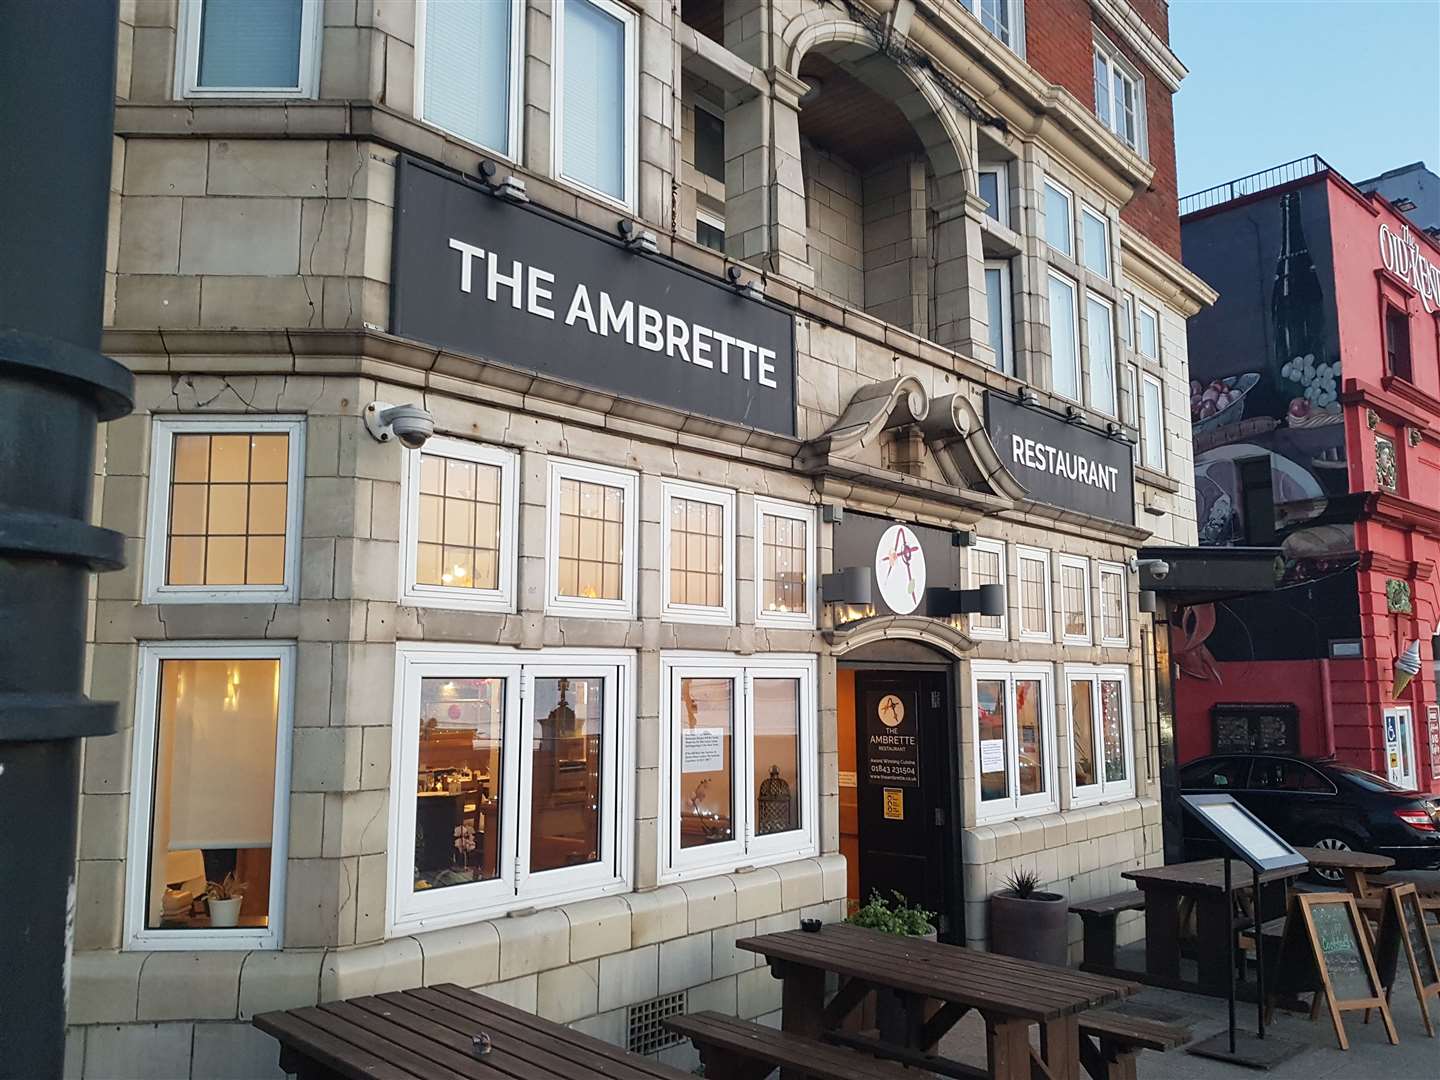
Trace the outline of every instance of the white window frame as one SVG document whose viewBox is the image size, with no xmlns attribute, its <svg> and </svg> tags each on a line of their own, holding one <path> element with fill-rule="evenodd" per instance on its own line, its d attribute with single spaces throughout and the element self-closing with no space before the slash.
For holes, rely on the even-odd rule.
<svg viewBox="0 0 1440 1080">
<path fill-rule="evenodd" d="M 814 507 L 782 501 L 755 495 L 753 533 L 755 554 L 753 579 L 755 588 L 755 625 L 783 629 L 814 629 L 819 609 L 818 554 L 818 521 Z M 806 609 L 802 612 L 775 612 L 764 609 L 764 562 L 763 521 L 765 516 L 787 518 L 804 523 L 806 530 Z"/>
<path fill-rule="evenodd" d="M 174 94 L 177 100 L 190 98 L 315 98 L 318 90 L 323 22 L 322 15 L 324 0 L 303 0 L 300 34 L 300 49 L 297 84 L 284 87 L 226 87 L 212 88 L 199 86 L 200 33 L 203 16 L 203 0 L 181 0 L 178 6 L 177 51 L 174 78 Z"/>
<path fill-rule="evenodd" d="M 1008 374 L 1013 374 L 1015 370 L 1014 355 L 1012 293 L 1013 286 L 1009 259 L 986 259 L 984 265 L 984 271 L 998 270 L 1000 274 L 1002 333 L 1002 355 L 997 356 L 998 371 Z"/>
<path fill-rule="evenodd" d="M 1015 571 L 1016 618 L 1017 638 L 1022 641 L 1051 643 L 1053 639 L 1054 606 L 1052 589 L 1051 554 L 1046 549 L 1016 544 L 1015 549 L 1016 554 Z M 1024 629 L 1024 585 L 1021 575 L 1021 565 L 1022 561 L 1031 561 L 1043 567 L 1045 604 L 1044 609 L 1046 624 L 1043 631 Z"/>
<path fill-rule="evenodd" d="M 1079 232 L 1081 247 L 1081 264 L 1091 273 L 1101 277 L 1108 282 L 1112 279 L 1112 261 L 1111 257 L 1109 221 L 1107 217 L 1082 202 L 1080 207 L 1081 225 Z M 1103 270 L 1095 269 L 1090 260 L 1091 253 L 1090 246 L 1086 241 L 1084 225 L 1087 218 L 1093 222 L 1099 222 L 1103 238 L 1101 249 L 1104 266 Z"/>
<path fill-rule="evenodd" d="M 505 647 L 441 643 L 402 642 L 397 644 L 388 849 L 390 853 L 386 937 L 477 922 L 529 907 L 549 907 L 630 890 L 633 870 L 634 805 L 634 654 L 626 650 L 545 649 L 542 653 Z M 503 723 L 499 874 L 497 879 L 416 892 L 413 877 L 420 688 L 422 679 L 449 676 L 468 678 L 502 677 L 508 680 Z M 603 722 L 601 790 L 610 794 L 601 800 L 601 858 L 595 863 L 531 873 L 528 869 L 532 799 L 529 707 L 535 678 L 600 676 L 608 682 Z"/>
<path fill-rule="evenodd" d="M 1109 40 L 1097 32 L 1094 36 L 1093 52 L 1105 61 L 1109 76 L 1106 87 L 1109 109 L 1109 121 L 1099 116 L 1098 101 L 1095 108 L 1095 115 L 1119 140 L 1143 158 L 1148 158 L 1148 127 L 1145 103 L 1145 80 L 1135 67 L 1126 60 Z M 1134 96 L 1135 143 L 1131 143 L 1123 134 L 1118 116 L 1114 82 L 1117 73 L 1132 85 Z M 1092 83 L 1093 79 L 1093 60 L 1092 56 Z"/>
<path fill-rule="evenodd" d="M 190 641 L 140 645 L 132 751 L 128 831 L 125 874 L 124 949 L 152 951 L 279 950 L 284 940 L 287 853 L 296 647 L 293 643 L 259 643 L 252 641 Z M 279 662 L 279 675 L 268 925 L 264 928 L 239 928 L 232 930 L 162 930 L 146 928 L 149 880 L 155 753 L 159 729 L 160 667 L 164 660 L 274 660 Z"/>
<path fill-rule="evenodd" d="M 638 148 L 638 83 L 639 79 L 638 46 L 639 31 L 637 15 L 633 10 L 609 0 L 564 0 L 554 6 L 551 19 L 553 26 L 551 77 L 551 98 L 553 110 L 551 121 L 551 148 L 554 176 L 560 182 L 613 205 L 633 212 L 637 203 Z M 573 2 L 588 3 L 622 23 L 625 30 L 623 197 L 601 191 L 567 175 L 564 170 L 564 100 L 563 71 L 565 19 L 564 5 Z"/>
<path fill-rule="evenodd" d="M 401 603 L 422 607 L 507 612 L 515 612 L 518 516 L 518 455 L 510 450 L 456 439 L 437 437 L 429 440 L 422 450 L 407 451 L 402 483 L 401 518 Z M 500 468 L 498 585 L 496 589 L 475 589 L 417 583 L 416 576 L 422 455 L 456 459 Z"/>
<path fill-rule="evenodd" d="M 637 582 L 638 506 L 638 475 L 634 471 L 590 464 L 570 459 L 552 458 L 548 460 L 546 558 L 547 597 L 545 610 L 548 615 L 580 617 L 635 619 Z M 559 545 L 560 483 L 563 478 L 621 488 L 624 492 L 624 519 L 622 525 L 623 553 L 621 571 L 622 596 L 619 600 L 563 596 L 559 592 Z"/>
<path fill-rule="evenodd" d="M 1010 40 L 1006 41 L 984 25 L 980 7 L 980 0 L 961 0 L 962 5 L 975 17 L 987 34 L 1004 45 L 1021 58 L 1025 57 L 1025 40 L 1024 5 L 1023 0 L 999 0 L 1008 7 Z"/>
<path fill-rule="evenodd" d="M 1141 460 L 1144 467 L 1157 472 L 1164 472 L 1166 465 L 1165 426 L 1165 405 L 1163 384 L 1159 378 L 1145 371 L 1140 371 L 1141 391 L 1139 406 L 1141 438 L 1142 443 Z M 1155 417 L 1158 433 L 1157 437 L 1152 438 L 1146 422 L 1151 412 L 1146 402 L 1145 388 L 1152 385 L 1156 391 L 1158 403 L 1158 412 Z"/>
<path fill-rule="evenodd" d="M 1108 647 L 1128 647 L 1130 643 L 1129 635 L 1128 614 L 1129 595 L 1127 569 L 1119 563 L 1101 561 L 1096 563 L 1097 571 L 1097 600 L 1096 625 L 1099 644 Z M 1104 607 L 1103 587 L 1106 577 L 1115 577 L 1120 581 L 1121 601 L 1120 612 L 1122 632 L 1118 637 L 1106 634 L 1103 615 Z"/>
<path fill-rule="evenodd" d="M 1002 661 L 976 660 L 970 663 L 970 703 L 969 734 L 974 750 L 976 764 L 971 789 L 977 824 L 1054 812 L 1059 808 L 1056 724 L 1056 707 L 1053 666 L 1048 664 L 1007 663 Z M 986 801 L 981 798 L 979 716 L 977 683 L 983 680 L 1003 680 L 1006 684 L 1006 747 L 1007 789 L 1010 793 L 1006 798 Z M 1040 681 L 1045 700 L 1041 712 L 1042 740 L 1045 759 L 1045 789 L 1041 792 L 1023 796 L 1018 793 L 1018 724 L 1015 683 L 1022 681 Z"/>
<path fill-rule="evenodd" d="M 720 231 L 723 238 L 725 234 L 725 220 L 723 216 L 701 208 L 697 208 L 696 213 L 697 224 L 703 223 Z M 698 228 L 696 242 L 699 246 L 708 247 L 698 239 Z M 723 254 L 724 250 L 722 246 L 718 253 Z"/>
<path fill-rule="evenodd" d="M 662 560 L 661 567 L 662 621 L 719 625 L 733 625 L 735 620 L 735 506 L 735 491 L 684 481 L 667 479 L 662 482 L 661 521 Z M 673 601 L 671 575 L 672 537 L 671 503 L 677 498 L 717 506 L 722 510 L 722 602 L 720 606 L 685 604 Z"/>
<path fill-rule="evenodd" d="M 1145 358 L 1160 363 L 1160 318 L 1157 310 L 1142 302 L 1136 302 L 1136 314 L 1135 349 L 1136 353 Z M 1147 317 L 1152 321 L 1155 329 L 1154 336 L 1155 348 L 1153 354 L 1146 352 L 1142 346 L 1142 338 L 1139 325 L 1142 319 Z"/>
<path fill-rule="evenodd" d="M 1057 282 L 1070 291 L 1072 302 L 1071 328 L 1074 347 L 1074 374 L 1075 394 L 1073 398 L 1059 389 L 1055 377 L 1057 360 L 1054 348 L 1055 318 L 1052 311 L 1049 322 L 1050 346 L 1050 390 L 1058 396 L 1078 402 L 1083 400 L 1085 387 L 1083 378 L 1085 343 L 1081 336 L 1080 327 L 1082 293 L 1077 283 L 1067 276 L 1052 270 L 1047 272 L 1047 308 L 1049 299 L 1048 281 Z"/>
<path fill-rule="evenodd" d="M 967 623 L 967 632 L 971 638 L 979 640 L 1008 640 L 1009 623 L 1008 610 L 1010 591 L 1008 584 L 1008 567 L 1006 553 L 1006 544 L 1002 541 L 977 537 L 972 546 L 973 550 L 987 551 L 997 556 L 1000 573 L 1000 580 L 1004 601 L 999 627 L 989 627 L 978 625 L 973 617 Z M 977 589 L 981 583 L 975 578 L 973 558 L 966 557 L 966 588 Z"/>
<path fill-rule="evenodd" d="M 504 0 L 510 4 L 510 38 L 508 50 L 509 109 L 507 119 L 507 133 L 508 151 L 476 142 L 425 116 L 425 70 L 428 6 L 435 0 L 416 0 L 416 16 L 414 52 L 415 83 L 414 94 L 414 118 L 425 124 L 508 162 L 519 163 L 524 105 L 524 84 L 523 77 L 525 0 Z"/>
<path fill-rule="evenodd" d="M 1087 332 L 1092 322 L 1090 304 L 1096 305 L 1105 311 L 1104 323 L 1110 346 L 1110 385 L 1112 401 L 1109 407 L 1098 401 L 1095 391 L 1095 375 L 1099 367 L 1098 358 L 1090 347 L 1089 333 L 1086 334 L 1086 350 L 1088 354 L 1088 371 L 1090 376 L 1087 387 L 1087 399 L 1091 407 L 1102 414 L 1118 419 L 1120 412 L 1120 393 L 1117 349 L 1114 330 L 1114 309 L 1110 301 L 1098 294 L 1087 290 L 1084 295 L 1085 307 L 1085 323 Z"/>
<path fill-rule="evenodd" d="M 1008 183 L 1009 165 L 1007 161 L 982 163 L 978 169 L 979 175 L 994 174 L 996 178 L 997 202 L 991 209 L 995 212 L 991 218 L 1007 228 L 1011 228 L 1011 219 L 1009 209 L 1009 190 Z"/>
<path fill-rule="evenodd" d="M 1074 195 L 1070 190 L 1048 178 L 1043 181 L 1043 196 L 1042 205 L 1045 209 L 1046 220 L 1043 238 L 1047 247 L 1066 258 L 1074 260 L 1076 252 L 1074 205 Z M 1051 217 L 1048 204 L 1050 191 L 1063 198 L 1066 205 L 1065 226 L 1068 248 L 1060 248 L 1051 243 L 1049 238 Z"/>
<path fill-rule="evenodd" d="M 1123 292 L 1120 303 L 1121 340 L 1124 348 L 1133 350 L 1135 341 L 1135 301 L 1131 293 Z"/>
<path fill-rule="evenodd" d="M 144 602 L 152 604 L 203 603 L 288 604 L 298 602 L 305 457 L 305 420 L 299 416 L 225 416 L 157 417 L 152 420 L 152 444 L 144 559 Z M 287 491 L 284 582 L 280 585 L 171 585 L 166 583 L 170 533 L 173 444 L 175 435 L 272 434 L 288 434 Z"/>
<path fill-rule="evenodd" d="M 1057 568 L 1056 574 L 1060 607 L 1059 611 L 1061 640 L 1063 644 L 1087 646 L 1091 644 L 1094 636 L 1092 603 L 1090 594 L 1091 588 L 1090 564 L 1088 558 L 1061 554 L 1056 556 Z M 1071 634 L 1065 631 L 1068 612 L 1065 606 L 1064 572 L 1065 568 L 1080 569 L 1082 576 L 1082 596 L 1083 600 L 1086 632 L 1082 635 Z"/>
<path fill-rule="evenodd" d="M 760 654 L 742 657 L 733 654 L 670 652 L 661 654 L 661 697 L 658 844 L 661 860 L 658 882 L 670 883 L 813 856 L 818 853 L 818 739 L 816 658 L 810 654 Z M 733 678 L 736 686 L 732 770 L 735 780 L 734 840 L 686 850 L 681 848 L 679 822 L 681 770 L 676 759 L 680 741 L 676 738 L 682 678 Z M 755 678 L 793 678 L 799 681 L 799 736 L 800 828 L 769 836 L 754 836 L 755 799 L 752 683 Z"/>
<path fill-rule="evenodd" d="M 1065 708 L 1069 728 L 1066 785 L 1072 807 L 1090 805 L 1134 797 L 1136 790 L 1134 736 L 1131 700 L 1130 669 L 1123 665 L 1065 664 L 1064 668 Z M 1092 688 L 1093 715 L 1092 744 L 1097 753 L 1096 772 L 1096 784 L 1080 786 L 1075 784 L 1074 747 L 1071 684 L 1079 681 L 1090 681 Z M 1104 781 L 1103 717 L 1099 684 L 1102 679 L 1121 682 L 1122 727 L 1127 778 L 1123 781 Z"/>
</svg>

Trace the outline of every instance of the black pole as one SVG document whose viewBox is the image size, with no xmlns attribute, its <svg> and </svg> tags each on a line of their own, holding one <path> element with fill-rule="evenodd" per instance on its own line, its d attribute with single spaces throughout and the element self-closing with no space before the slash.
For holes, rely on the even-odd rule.
<svg viewBox="0 0 1440 1080">
<path fill-rule="evenodd" d="M 1254 905 L 1254 919 L 1253 934 L 1256 947 L 1257 1017 L 1257 1035 L 1262 1041 L 1265 1037 L 1265 985 L 1264 970 L 1265 966 L 1260 871 L 1252 866 Z"/>
<path fill-rule="evenodd" d="M 0 1078 L 61 1076 L 74 892 L 80 737 L 114 730 L 115 706 L 90 702 L 83 695 L 88 584 L 91 572 L 123 565 L 122 537 L 89 522 L 97 423 L 129 413 L 134 383 L 129 371 L 100 354 L 115 85 L 117 0 L 0 0 L 0 388 L 0 824 Z"/>
<path fill-rule="evenodd" d="M 1236 1053 L 1236 976 L 1235 933 L 1231 921 L 1233 910 L 1231 860 L 1228 853 L 1224 860 L 1224 892 L 1225 898 L 1228 984 L 1227 1000 L 1229 1051 L 1232 1056 Z"/>
</svg>

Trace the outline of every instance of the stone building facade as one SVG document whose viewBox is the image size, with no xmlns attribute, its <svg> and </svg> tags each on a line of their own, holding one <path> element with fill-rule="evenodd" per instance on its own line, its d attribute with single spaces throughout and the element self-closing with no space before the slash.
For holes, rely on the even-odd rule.
<svg viewBox="0 0 1440 1080">
<path fill-rule="evenodd" d="M 943 771 L 900 784 L 911 811 L 950 824 L 889 846 L 898 858 L 933 843 L 945 869 L 927 902 L 950 940 L 984 944 L 986 899 L 1018 867 L 1075 899 L 1114 891 L 1123 870 L 1160 860 L 1151 634 L 1129 562 L 1143 543 L 1194 544 L 1185 320 L 1214 296 L 1177 261 L 1169 96 L 1185 72 L 1166 45 L 1163 4 L 758 0 L 498 0 L 474 9 L 408 0 L 298 0 L 276 24 L 202 0 L 122 2 L 105 347 L 137 374 L 136 413 L 105 430 L 95 476 L 100 523 L 128 537 L 129 567 L 95 583 L 90 694 L 121 702 L 122 730 L 85 745 L 69 1067 L 74 1076 L 251 1076 L 274 1070 L 273 1044 L 247 1026 L 255 1012 L 453 980 L 622 1044 L 634 1039 L 637 1004 L 775 1018 L 780 984 L 734 941 L 814 917 L 835 921 L 875 878 L 874 756 L 865 748 L 870 696 L 898 685 Z M 607 287 L 636 303 L 629 328 L 576 350 L 572 270 L 595 260 Z M 387 405 L 428 410 L 435 435 L 418 451 L 370 432 Z M 904 548 L 911 595 L 895 598 L 870 529 Z M 698 306 L 645 345 L 643 319 L 688 289 Z M 556 246 L 485 254 L 477 220 Z M 228 875 L 246 885 L 233 926 L 201 892 Z M 1003 614 L 981 614 L 963 590 L 1001 585 Z M 1077 29 L 1061 50 L 1042 8 L 1063 8 Z M 702 333 L 745 354 L 731 367 L 700 352 Z M 452 243 L 418 247 L 416 221 L 434 219 Z M 1078 47 L 1095 62 L 1091 80 L 1061 58 Z M 758 336 L 780 325 L 769 378 Z"/>
</svg>

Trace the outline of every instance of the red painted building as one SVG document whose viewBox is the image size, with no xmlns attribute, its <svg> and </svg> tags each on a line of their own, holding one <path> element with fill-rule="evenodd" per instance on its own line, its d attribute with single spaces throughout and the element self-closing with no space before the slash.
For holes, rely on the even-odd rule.
<svg viewBox="0 0 1440 1080">
<path fill-rule="evenodd" d="M 1269 594 L 1185 609 L 1172 619 L 1172 640 L 1179 671 L 1175 689 L 1178 760 L 1226 749 L 1271 747 L 1336 757 L 1419 789 L 1440 792 L 1440 732 L 1434 659 L 1440 599 L 1440 246 L 1377 194 L 1363 194 L 1319 158 L 1310 158 L 1183 199 L 1181 226 L 1184 263 L 1220 292 L 1218 304 L 1189 321 L 1191 401 L 1200 543 L 1281 547 L 1278 589 Z M 1395 678 L 1418 658 L 1418 672 L 1407 682 Z"/>
</svg>

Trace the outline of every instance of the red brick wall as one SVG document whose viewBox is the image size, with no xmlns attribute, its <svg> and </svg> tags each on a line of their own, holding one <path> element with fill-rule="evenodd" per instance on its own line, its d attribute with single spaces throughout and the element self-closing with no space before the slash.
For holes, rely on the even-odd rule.
<svg viewBox="0 0 1440 1080">
<path fill-rule="evenodd" d="M 1129 0 L 1130 5 L 1150 28 L 1168 43 L 1168 0 Z"/>
<path fill-rule="evenodd" d="M 1027 0 L 1025 13 L 1027 62 L 1047 79 L 1068 89 L 1083 102 L 1093 107 L 1093 56 L 1090 6 L 1086 0 Z"/>
<path fill-rule="evenodd" d="M 1181 257 L 1173 108 L 1172 95 L 1166 86 L 1132 56 L 1126 56 L 1145 77 L 1145 89 L 1149 159 L 1155 170 L 1148 189 L 1138 194 L 1121 212 L 1121 218 L 1177 259 Z"/>
</svg>

